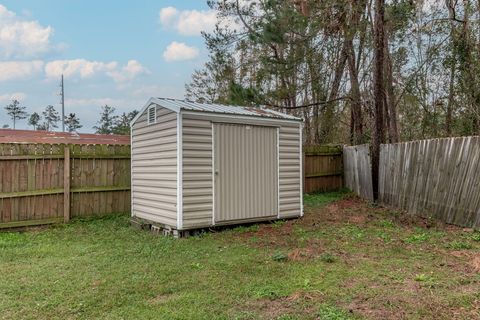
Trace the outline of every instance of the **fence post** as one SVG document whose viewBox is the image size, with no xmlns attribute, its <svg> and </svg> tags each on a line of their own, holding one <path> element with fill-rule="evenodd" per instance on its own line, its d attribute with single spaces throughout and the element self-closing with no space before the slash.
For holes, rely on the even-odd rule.
<svg viewBox="0 0 480 320">
<path fill-rule="evenodd" d="M 70 218 L 70 150 L 68 146 L 66 146 L 64 150 L 64 221 L 65 223 L 69 222 Z"/>
</svg>

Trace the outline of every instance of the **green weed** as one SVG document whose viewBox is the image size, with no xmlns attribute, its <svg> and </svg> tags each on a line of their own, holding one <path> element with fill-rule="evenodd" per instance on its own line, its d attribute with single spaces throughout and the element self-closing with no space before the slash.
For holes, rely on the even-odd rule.
<svg viewBox="0 0 480 320">
<path fill-rule="evenodd" d="M 340 229 L 340 232 L 345 235 L 349 237 L 354 240 L 363 238 L 365 235 L 365 231 L 361 228 L 355 225 L 349 225 Z"/>
<path fill-rule="evenodd" d="M 392 237 L 390 233 L 384 232 L 378 232 L 377 236 L 381 239 L 382 239 L 384 243 L 390 243 L 392 241 Z"/>
<path fill-rule="evenodd" d="M 319 319 L 324 320 L 345 320 L 352 319 L 352 317 L 344 310 L 338 308 L 334 306 L 326 304 L 322 304 L 319 309 L 318 315 Z"/>
<path fill-rule="evenodd" d="M 286 222 L 285 220 L 277 220 L 272 223 L 272 224 L 274 228 L 279 228 L 283 226 Z"/>
<path fill-rule="evenodd" d="M 270 287 L 265 287 L 259 289 L 253 290 L 253 296 L 256 298 L 262 298 L 271 299 L 271 300 L 279 298 L 281 295 L 277 289 Z"/>
<path fill-rule="evenodd" d="M 381 219 L 376 222 L 376 225 L 383 228 L 395 228 L 397 227 L 394 222 L 388 219 Z"/>
<path fill-rule="evenodd" d="M 322 254 L 321 253 L 320 260 L 326 263 L 332 263 L 336 261 L 336 257 L 332 254 L 327 252 Z"/>
<path fill-rule="evenodd" d="M 477 231 L 477 232 L 472 233 L 472 234 L 470 238 L 475 241 L 480 242 L 480 232 Z"/>
<path fill-rule="evenodd" d="M 405 239 L 405 242 L 412 244 L 421 243 L 425 242 L 429 239 L 429 235 L 426 233 L 417 233 L 419 234 L 414 234 L 410 236 Z"/>
<path fill-rule="evenodd" d="M 288 260 L 288 255 L 284 254 L 286 253 L 281 252 L 277 251 L 279 252 L 275 252 L 272 256 L 272 260 L 279 262 L 284 262 Z"/>
<path fill-rule="evenodd" d="M 470 243 L 462 241 L 456 240 L 454 240 L 446 245 L 447 248 L 456 250 L 471 249 L 473 248 L 473 245 Z"/>
</svg>

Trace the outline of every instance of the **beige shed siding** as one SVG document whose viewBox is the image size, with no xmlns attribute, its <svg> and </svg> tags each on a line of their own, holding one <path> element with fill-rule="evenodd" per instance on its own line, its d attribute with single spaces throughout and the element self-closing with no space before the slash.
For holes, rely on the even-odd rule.
<svg viewBox="0 0 480 320">
<path fill-rule="evenodd" d="M 236 123 L 279 127 L 279 155 L 280 159 L 279 174 L 279 209 L 281 218 L 301 216 L 301 209 L 300 168 L 301 164 L 300 145 L 300 122 L 276 120 L 272 119 L 239 117 L 226 117 L 214 114 L 213 113 L 184 113 L 182 119 L 183 127 L 183 229 L 209 226 L 212 225 L 213 199 L 212 175 L 213 171 L 212 164 L 212 122 Z"/>
<path fill-rule="evenodd" d="M 279 172 L 279 200 L 280 218 L 296 217 L 301 215 L 301 196 L 301 150 L 300 123 L 284 122 L 280 128 L 279 147 Z"/>
<path fill-rule="evenodd" d="M 182 121 L 183 125 L 183 129 L 182 133 L 183 137 L 183 229 L 208 226 L 212 225 L 213 199 L 212 174 L 212 124 L 210 120 L 203 119 L 199 120 L 194 117 L 187 115 L 183 115 Z"/>
<path fill-rule="evenodd" d="M 157 107 L 157 123 L 148 126 L 147 117 L 148 109 L 141 115 L 133 126 L 132 138 L 132 216 L 176 227 L 177 223 L 177 131 L 177 114 L 165 108 Z"/>
</svg>

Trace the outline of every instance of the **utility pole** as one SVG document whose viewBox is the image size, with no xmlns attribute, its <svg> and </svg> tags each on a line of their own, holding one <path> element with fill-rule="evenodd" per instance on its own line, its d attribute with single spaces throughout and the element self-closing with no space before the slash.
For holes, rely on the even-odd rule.
<svg viewBox="0 0 480 320">
<path fill-rule="evenodd" d="M 61 91 L 60 93 L 61 97 L 62 115 L 62 132 L 65 132 L 65 114 L 64 97 L 64 78 L 62 73 L 61 80 L 61 85 L 60 83 Z"/>
</svg>

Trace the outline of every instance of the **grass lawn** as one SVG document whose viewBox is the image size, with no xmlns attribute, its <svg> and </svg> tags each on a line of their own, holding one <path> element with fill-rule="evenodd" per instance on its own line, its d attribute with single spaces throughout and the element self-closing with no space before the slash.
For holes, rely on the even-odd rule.
<svg viewBox="0 0 480 320">
<path fill-rule="evenodd" d="M 81 221 L 22 233 L 0 233 L 0 318 L 9 319 L 258 319 L 480 319 L 480 234 L 426 220 L 413 218 L 373 206 L 342 193 L 305 196 L 306 214 L 302 219 L 239 227 L 179 240 L 158 236 L 131 228 L 126 216 Z"/>
</svg>

